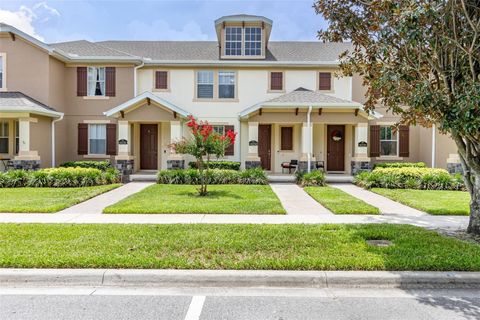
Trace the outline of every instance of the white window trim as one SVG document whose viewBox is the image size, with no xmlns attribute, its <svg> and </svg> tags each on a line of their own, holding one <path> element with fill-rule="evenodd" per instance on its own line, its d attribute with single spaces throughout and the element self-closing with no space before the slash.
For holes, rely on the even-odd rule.
<svg viewBox="0 0 480 320">
<path fill-rule="evenodd" d="M 237 75 L 235 71 L 223 70 L 219 70 L 216 75 L 218 80 L 217 81 L 217 87 L 218 85 L 217 92 L 217 97 L 218 99 L 227 100 L 236 99 L 236 97 Z M 233 96 L 232 98 L 228 98 L 220 97 L 220 86 L 222 85 L 220 82 L 220 75 L 221 73 L 226 74 L 230 74 L 228 75 L 233 76 L 234 81 L 233 84 L 234 88 L 233 92 Z M 230 85 L 228 84 L 222 84 L 225 85 Z"/>
<path fill-rule="evenodd" d="M 106 154 L 107 148 L 107 140 L 106 123 L 88 123 L 88 153 L 86 156 L 86 157 L 99 158 L 110 157 Z M 90 153 L 90 139 L 91 141 L 90 134 L 90 126 L 92 126 L 93 125 L 104 125 L 105 127 L 105 153 L 102 154 Z"/>
<path fill-rule="evenodd" d="M 7 139 L 7 152 L 0 152 L 1 155 L 9 155 L 11 150 L 10 149 L 10 121 L 8 120 L 0 120 L 1 125 L 2 129 L 0 133 L 0 138 L 4 139 L 5 138 Z M 5 136 L 3 134 L 3 127 L 5 123 L 8 125 L 7 135 Z"/>
<path fill-rule="evenodd" d="M 194 70 L 194 93 L 193 102 L 238 102 L 238 75 L 237 71 L 231 70 L 221 70 L 203 69 Z M 203 71 L 208 72 L 213 72 L 213 98 L 198 98 L 198 73 Z M 219 98 L 219 72 L 230 72 L 234 74 L 235 81 L 234 84 L 234 98 Z"/>
<path fill-rule="evenodd" d="M 234 57 L 243 56 L 244 54 L 244 28 L 240 26 L 226 26 L 224 30 L 224 46 L 223 55 L 227 57 Z M 230 28 L 238 28 L 241 30 L 240 34 L 241 38 L 240 41 L 233 41 L 236 43 L 240 42 L 240 55 L 227 54 L 227 45 L 226 47 L 227 39 L 227 29 L 229 29 Z"/>
<path fill-rule="evenodd" d="M 87 93 L 86 97 L 88 97 L 90 99 L 99 99 L 97 98 L 104 99 L 105 97 L 109 98 L 106 95 L 106 67 L 102 66 L 91 66 L 87 67 Z M 90 77 L 89 75 L 92 68 L 98 69 L 98 70 L 102 69 L 104 70 L 103 75 L 104 73 L 103 85 L 104 83 L 104 89 L 102 93 L 104 94 L 100 95 L 90 95 L 89 84 L 90 86 Z M 94 80 L 95 84 L 95 88 L 96 86 L 97 80 Z M 99 82 L 102 82 L 102 80 L 99 80 Z"/>
<path fill-rule="evenodd" d="M 243 51 L 242 52 L 244 56 L 249 57 L 257 57 L 262 55 L 262 51 L 263 35 L 262 29 L 261 27 L 253 26 L 243 27 L 243 32 L 244 34 L 242 38 L 243 40 L 242 47 Z M 260 43 L 260 54 L 256 54 L 252 55 L 253 54 L 247 55 L 246 52 L 246 42 L 247 44 L 246 35 L 246 30 L 247 28 L 252 29 L 259 29 L 260 31 L 260 41 L 254 41 L 250 40 L 247 42 L 252 43 Z"/>
<path fill-rule="evenodd" d="M 2 62 L 2 87 L 0 87 L 0 91 L 8 91 L 7 86 L 7 71 L 6 67 L 7 63 L 6 62 L 7 58 L 7 54 L 4 52 L 0 52 L 0 56 L 2 61 L 1 64 Z"/>
<path fill-rule="evenodd" d="M 393 130 L 390 125 L 380 125 L 380 154 L 382 149 L 381 147 L 382 141 L 391 142 L 396 142 L 396 154 L 394 155 L 381 155 L 381 153 L 379 158 L 386 159 L 399 159 L 399 134 L 397 131 L 396 138 L 397 139 L 381 139 L 381 133 L 382 127 L 391 128 L 389 129 Z M 393 131 L 392 134 L 393 136 Z"/>
</svg>

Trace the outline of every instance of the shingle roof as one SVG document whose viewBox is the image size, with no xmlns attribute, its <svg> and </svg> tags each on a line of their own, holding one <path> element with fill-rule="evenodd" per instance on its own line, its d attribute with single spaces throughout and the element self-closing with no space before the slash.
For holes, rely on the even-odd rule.
<svg viewBox="0 0 480 320">
<path fill-rule="evenodd" d="M 58 116 L 62 115 L 62 113 L 57 111 L 53 108 L 42 103 L 26 95 L 21 92 L 0 92 L 0 111 L 7 112 L 30 112 L 40 114 L 45 114 L 49 115 Z"/>
<path fill-rule="evenodd" d="M 112 56 L 141 57 L 159 61 L 203 61 L 212 62 L 219 61 L 219 47 L 217 41 L 105 41 L 93 43 L 93 42 L 84 41 L 79 41 L 50 44 L 55 48 L 59 49 L 72 55 L 85 56 Z M 352 48 L 350 43 L 295 42 L 291 41 L 270 41 L 268 47 L 265 61 L 292 62 L 332 62 L 338 60 L 339 55 L 346 50 Z"/>
<path fill-rule="evenodd" d="M 266 103 L 293 103 L 291 104 L 300 103 L 352 103 L 352 101 L 342 99 L 329 95 L 315 91 L 310 90 L 300 87 L 293 91 L 283 95 L 277 97 L 270 100 L 266 101 Z"/>
</svg>

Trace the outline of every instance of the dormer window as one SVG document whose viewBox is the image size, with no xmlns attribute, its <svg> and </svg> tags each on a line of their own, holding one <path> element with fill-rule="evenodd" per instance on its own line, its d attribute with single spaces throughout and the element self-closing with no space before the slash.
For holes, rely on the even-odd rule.
<svg viewBox="0 0 480 320">
<path fill-rule="evenodd" d="M 258 27 L 246 27 L 245 30 L 245 55 L 250 56 L 261 55 L 262 33 L 262 29 Z"/>
<path fill-rule="evenodd" d="M 227 27 L 225 30 L 225 55 L 232 56 L 238 56 L 242 55 L 242 28 L 240 27 Z"/>
</svg>

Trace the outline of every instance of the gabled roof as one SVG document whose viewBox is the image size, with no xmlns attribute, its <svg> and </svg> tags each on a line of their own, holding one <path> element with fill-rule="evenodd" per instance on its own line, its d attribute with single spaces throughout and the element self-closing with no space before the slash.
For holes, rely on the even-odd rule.
<svg viewBox="0 0 480 320">
<path fill-rule="evenodd" d="M 246 14 L 237 14 L 235 15 L 229 15 L 221 17 L 215 20 L 215 25 L 225 22 L 252 22 L 250 21 L 256 22 L 258 21 L 267 23 L 268 24 L 272 25 L 273 21 L 263 16 L 252 15 Z"/>
<path fill-rule="evenodd" d="M 62 117 L 63 113 L 59 112 L 52 108 L 26 95 L 21 92 L 0 92 L 0 112 L 26 112 L 40 115 L 44 115 L 52 117 Z"/>
<path fill-rule="evenodd" d="M 127 109 L 143 101 L 149 99 L 154 102 L 165 107 L 173 112 L 175 112 L 181 116 L 186 117 L 191 114 L 190 113 L 178 107 L 172 103 L 152 93 L 147 91 L 129 100 L 122 104 L 103 113 L 106 116 L 113 116 L 118 113 Z"/>
</svg>

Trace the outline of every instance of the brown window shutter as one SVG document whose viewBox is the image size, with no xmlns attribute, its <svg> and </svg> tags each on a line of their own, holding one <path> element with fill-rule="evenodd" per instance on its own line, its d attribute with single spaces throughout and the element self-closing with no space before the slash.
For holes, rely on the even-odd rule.
<svg viewBox="0 0 480 320">
<path fill-rule="evenodd" d="M 107 143 L 106 150 L 106 154 L 109 155 L 115 155 L 117 154 L 116 150 L 117 145 L 116 136 L 117 138 L 116 129 L 116 124 L 107 124 L 106 127 L 106 145 Z"/>
<path fill-rule="evenodd" d="M 87 67 L 77 67 L 77 96 L 86 96 L 87 94 Z"/>
<path fill-rule="evenodd" d="M 234 145 L 232 144 L 225 149 L 225 156 L 233 156 L 234 154 Z M 228 125 L 227 124 L 224 128 L 225 135 L 229 130 L 234 131 L 234 126 Z"/>
<path fill-rule="evenodd" d="M 380 155 L 380 126 L 378 125 L 371 125 L 370 128 L 370 157 L 379 157 Z"/>
<path fill-rule="evenodd" d="M 281 72 L 271 72 L 270 75 L 271 79 L 270 80 L 270 90 L 283 90 L 283 73 Z"/>
<path fill-rule="evenodd" d="M 107 67 L 105 68 L 106 78 L 106 90 L 105 95 L 110 97 L 114 97 L 116 93 L 116 68 L 114 67 Z"/>
<path fill-rule="evenodd" d="M 408 126 L 403 125 L 399 126 L 399 156 L 402 157 L 409 157 L 409 126 Z"/>
<path fill-rule="evenodd" d="M 281 130 L 281 150 L 293 150 L 293 127 L 282 127 Z"/>
<path fill-rule="evenodd" d="M 77 151 L 78 155 L 84 155 L 88 154 L 88 124 L 83 123 L 79 123 L 78 126 L 78 140 Z"/>
<path fill-rule="evenodd" d="M 319 90 L 331 90 L 331 73 L 324 72 L 320 72 L 319 75 Z"/>
<path fill-rule="evenodd" d="M 155 74 L 155 88 L 158 89 L 168 89 L 168 72 L 166 71 L 156 71 Z"/>
</svg>

